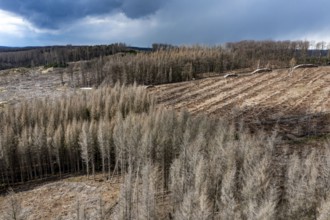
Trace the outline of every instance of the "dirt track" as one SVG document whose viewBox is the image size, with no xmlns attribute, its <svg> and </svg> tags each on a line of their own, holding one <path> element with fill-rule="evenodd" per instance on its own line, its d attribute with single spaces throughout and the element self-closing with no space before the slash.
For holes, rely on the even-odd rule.
<svg viewBox="0 0 330 220">
<path fill-rule="evenodd" d="M 276 70 L 270 73 L 262 73 L 251 75 L 241 75 L 237 78 L 229 78 L 217 77 L 180 83 L 160 85 L 150 89 L 151 93 L 155 94 L 160 104 L 177 109 L 186 109 L 193 114 L 204 113 L 218 117 L 222 117 L 239 119 L 254 125 L 280 125 L 283 131 L 300 136 L 317 132 L 320 134 L 329 133 L 330 98 L 330 67 L 321 67 L 317 68 L 296 69 L 291 74 L 288 69 L 280 70 Z"/>
</svg>

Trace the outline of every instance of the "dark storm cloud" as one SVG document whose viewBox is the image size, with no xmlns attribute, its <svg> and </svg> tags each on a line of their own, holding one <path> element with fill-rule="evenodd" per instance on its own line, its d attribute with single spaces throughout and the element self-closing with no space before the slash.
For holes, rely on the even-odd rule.
<svg viewBox="0 0 330 220">
<path fill-rule="evenodd" d="M 153 43 L 190 44 L 216 44 L 244 40 L 321 40 L 330 41 L 330 15 L 329 11 L 330 1 L 325 0 L 213 0 L 0 0 L 0 10 L 10 11 L 30 21 L 22 31 L 22 40 L 32 32 L 37 40 L 45 44 L 56 43 L 56 44 L 79 43 L 89 44 L 102 43 L 124 42 L 130 45 L 143 46 L 149 46 Z M 5 38 L 10 40 L 8 33 L 1 35 L 1 24 L 0 27 L 0 41 Z M 47 29 L 56 29 L 53 33 Z M 39 29 L 35 32 L 33 28 Z M 30 40 L 25 44 L 30 44 Z"/>
<path fill-rule="evenodd" d="M 86 16 L 99 16 L 115 12 L 121 11 L 131 18 L 140 18 L 151 14 L 157 11 L 160 7 L 163 1 L 164 0 L 0 0 L 0 9 L 6 10 L 22 16 L 37 26 L 44 28 L 58 28 L 61 24 L 66 23 L 80 19 Z"/>
<path fill-rule="evenodd" d="M 138 18 L 143 17 L 147 15 L 149 15 L 157 11 L 163 4 L 165 0 L 124 0 L 121 6 L 122 9 L 127 16 L 131 18 Z"/>
<path fill-rule="evenodd" d="M 330 7 L 330 2 L 325 0 L 279 0 L 275 1 L 267 0 L 232 0 L 228 1 L 222 0 L 197 0 L 193 1 L 185 0 L 181 0 L 167 5 L 167 9 L 162 9 L 158 16 L 161 23 L 160 27 L 148 36 L 154 40 L 171 43 L 199 43 L 212 44 L 249 39 L 261 40 L 266 39 L 282 40 L 287 39 L 302 39 L 310 33 L 317 33 L 326 29 L 330 30 L 329 19 L 330 21 L 330 13 L 327 12 Z"/>
</svg>

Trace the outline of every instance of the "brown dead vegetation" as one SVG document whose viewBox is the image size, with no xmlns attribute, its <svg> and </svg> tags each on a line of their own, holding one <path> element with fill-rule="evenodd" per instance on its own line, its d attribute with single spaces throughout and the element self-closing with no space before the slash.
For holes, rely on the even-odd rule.
<svg viewBox="0 0 330 220">
<path fill-rule="evenodd" d="M 271 65 L 274 70 L 266 74 L 251 74 L 251 68 L 236 78 L 225 78 L 220 74 L 229 70 L 231 74 L 242 73 L 231 70 L 250 67 L 256 60 L 247 58 L 251 48 L 243 43 L 229 45 L 225 51 L 221 48 L 178 48 L 173 51 L 161 50 L 153 54 L 132 56 L 115 56 L 90 62 L 80 62 L 67 68 L 68 74 L 52 73 L 38 74 L 31 73 L 20 75 L 24 79 L 33 79 L 48 83 L 42 76 L 56 77 L 55 83 L 46 88 L 51 91 L 68 86 L 84 85 L 88 87 L 103 84 L 102 88 L 95 87 L 90 91 L 79 91 L 51 100 L 29 100 L 18 105 L 9 105 L 0 110 L 0 151 L 1 187 L 15 186 L 19 182 L 41 180 L 51 177 L 62 178 L 66 175 L 84 173 L 87 177 L 76 177 L 37 186 L 32 190 L 18 191 L 0 199 L 0 216 L 52 219 L 56 218 L 83 219 L 281 219 L 326 219 L 328 212 L 330 182 L 329 178 L 330 162 L 329 126 L 330 114 L 329 91 L 330 73 L 329 67 L 295 69 L 295 74 L 287 75 L 287 69 L 274 69 L 282 66 L 295 51 L 296 45 L 282 43 L 286 47 L 291 47 L 281 57 L 271 56 L 276 58 Z M 136 81 L 150 85 L 158 83 L 190 80 L 205 73 L 212 73 L 209 78 L 149 87 L 125 86 L 108 87 L 119 80 L 128 83 Z M 0 86 L 11 92 L 10 78 L 5 78 Z M 308 58 L 302 49 L 299 63 Z M 158 99 L 158 105 L 154 105 L 153 94 Z M 257 64 L 266 66 L 266 58 Z M 7 72 L 4 77 L 12 77 L 19 73 L 11 75 Z M 116 177 L 121 184 L 116 185 Z M 239 56 L 245 51 L 246 55 Z"/>
<path fill-rule="evenodd" d="M 5 111 L 2 119 L 8 124 L 2 128 L 1 143 L 8 157 L 16 144 L 10 142 L 18 130 L 10 129 L 13 125 L 27 127 L 34 125 L 34 129 L 24 129 L 19 136 L 19 149 L 33 150 L 33 168 L 20 167 L 24 177 L 29 177 L 30 169 L 36 176 L 50 174 L 50 164 L 38 171 L 38 156 L 42 156 L 35 141 L 30 149 L 29 140 L 43 140 L 43 135 L 52 135 L 56 147 L 66 146 L 60 154 L 52 154 L 55 164 L 61 165 L 63 172 L 76 172 L 78 163 L 83 172 L 98 180 L 91 182 L 81 177 L 43 185 L 31 191 L 20 192 L 15 196 L 3 198 L 2 215 L 13 213 L 32 219 L 39 218 L 53 219 L 55 214 L 67 219 L 100 219 L 107 213 L 110 219 L 299 219 L 322 219 L 327 212 L 330 164 L 328 160 L 330 154 L 329 143 L 325 137 L 321 142 L 313 132 L 327 132 L 329 103 L 328 95 L 329 67 L 314 69 L 299 69 L 294 76 L 288 76 L 285 70 L 277 70 L 267 74 L 244 75 L 235 79 L 216 77 L 184 83 L 155 86 L 147 90 L 158 97 L 159 105 L 153 108 L 153 101 L 144 88 L 120 86 L 98 89 L 62 99 L 51 106 L 43 101 L 26 103 L 21 106 L 12 106 L 15 111 Z M 123 179 L 115 190 L 111 182 L 117 172 Z M 2 156 L 2 169 L 11 175 L 6 158 Z M 98 178 L 94 171 L 102 171 L 110 180 Z M 51 111 L 58 119 L 49 121 L 45 119 Z M 16 156 L 24 163 L 27 158 L 20 151 Z M 76 146 L 82 149 L 81 153 L 73 154 Z M 63 125 L 65 133 L 61 135 L 59 127 Z M 302 139 L 296 135 L 307 132 Z M 163 104 L 168 108 L 175 108 L 179 111 L 163 108 Z M 30 120 L 26 120 L 25 114 L 31 115 Z M 318 114 L 319 106 L 324 115 Z M 22 116 L 13 117 L 11 112 Z M 298 128 L 297 123 L 306 126 Z M 190 114 L 181 109 L 189 109 Z M 297 117 L 289 112 L 296 112 Z M 323 125 L 319 124 L 321 116 Z M 69 161 L 67 155 L 73 156 Z M 44 129 L 48 132 L 37 132 Z"/>
<path fill-rule="evenodd" d="M 222 77 L 206 79 L 201 80 L 198 88 L 191 82 L 163 85 L 150 89 L 151 92 L 157 96 L 160 104 L 177 109 L 186 109 L 194 114 L 205 113 L 218 117 L 242 120 L 246 123 L 260 128 L 264 125 L 270 129 L 275 125 L 279 125 L 284 133 L 289 133 L 299 136 L 318 134 L 322 135 L 330 132 L 329 123 L 330 102 L 329 101 L 330 91 L 329 87 L 330 79 L 330 71 L 329 67 L 320 67 L 316 69 L 303 68 L 295 70 L 296 72 L 292 76 L 288 75 L 286 70 L 276 70 L 264 75 L 243 75 L 236 79 L 223 79 Z"/>
</svg>

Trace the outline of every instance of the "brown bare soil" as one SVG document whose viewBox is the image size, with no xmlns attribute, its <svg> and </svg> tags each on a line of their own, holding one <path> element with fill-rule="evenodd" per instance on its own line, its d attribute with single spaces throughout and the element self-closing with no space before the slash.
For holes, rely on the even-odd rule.
<svg viewBox="0 0 330 220">
<path fill-rule="evenodd" d="M 251 75 L 247 74 L 241 74 L 240 77 L 234 78 L 213 77 L 189 82 L 161 85 L 150 88 L 150 92 L 156 95 L 159 103 L 178 110 L 185 109 L 194 114 L 203 113 L 219 118 L 226 118 L 240 120 L 244 121 L 253 128 L 258 128 L 273 129 L 276 125 L 285 136 L 289 134 L 297 137 L 309 135 L 321 135 L 328 134 L 330 130 L 329 124 L 330 118 L 330 67 L 321 67 L 317 68 L 308 68 L 296 69 L 292 72 L 287 69 L 277 70 L 267 73 L 259 73 Z"/>
<path fill-rule="evenodd" d="M 100 215 L 106 216 L 110 216 L 113 208 L 118 200 L 122 179 L 118 177 L 113 178 L 111 181 L 107 181 L 101 174 L 96 176 L 95 180 L 90 177 L 89 179 L 85 176 L 73 177 L 40 186 L 34 189 L 16 193 L 15 196 L 20 207 L 18 216 L 28 220 L 41 219 L 78 219 L 78 212 L 81 220 L 83 215 L 88 219 L 100 219 Z M 9 199 L 10 201 L 10 196 L 0 196 L 0 220 L 2 216 L 6 216 L 11 209 Z"/>
<path fill-rule="evenodd" d="M 73 91 L 73 89 L 67 86 L 68 78 L 67 74 L 63 73 L 63 80 L 64 84 L 62 84 L 61 73 L 66 69 L 52 69 L 54 68 L 45 69 L 41 67 L 34 68 L 19 68 L 0 71 L 0 107 L 6 104 L 14 104 L 19 102 L 23 100 L 28 100 L 32 98 L 49 97 L 58 97 L 62 95 Z"/>
</svg>

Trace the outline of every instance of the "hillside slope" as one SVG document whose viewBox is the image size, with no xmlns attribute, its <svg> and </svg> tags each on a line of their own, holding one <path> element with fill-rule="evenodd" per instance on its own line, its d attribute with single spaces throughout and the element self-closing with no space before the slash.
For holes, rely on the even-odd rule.
<svg viewBox="0 0 330 220">
<path fill-rule="evenodd" d="M 0 195 L 0 219 L 13 219 L 9 217 L 15 212 L 19 219 L 26 219 L 26 220 L 41 219 L 101 219 L 101 216 L 105 217 L 111 214 L 111 210 L 118 200 L 120 189 L 122 181 L 120 177 L 115 177 L 111 182 L 105 181 L 101 174 L 96 176 L 96 180 L 90 179 L 85 176 L 72 177 L 46 184 L 37 185 L 34 187 L 33 182 L 22 187 L 21 192 L 17 192 L 20 188 L 14 189 L 17 193 L 14 195 Z"/>
<path fill-rule="evenodd" d="M 288 69 L 276 70 L 270 73 L 248 74 L 243 74 L 235 78 L 231 78 L 217 77 L 181 83 L 161 85 L 150 89 L 150 91 L 156 95 L 159 103 L 177 109 L 186 109 L 193 114 L 204 113 L 217 117 L 222 117 L 242 120 L 252 125 L 273 128 L 274 125 L 278 124 L 283 132 L 300 136 L 312 134 L 321 134 L 328 133 L 330 129 L 328 127 L 330 108 L 330 67 L 320 67 L 318 68 L 311 68 L 297 69 L 291 72 Z"/>
</svg>

